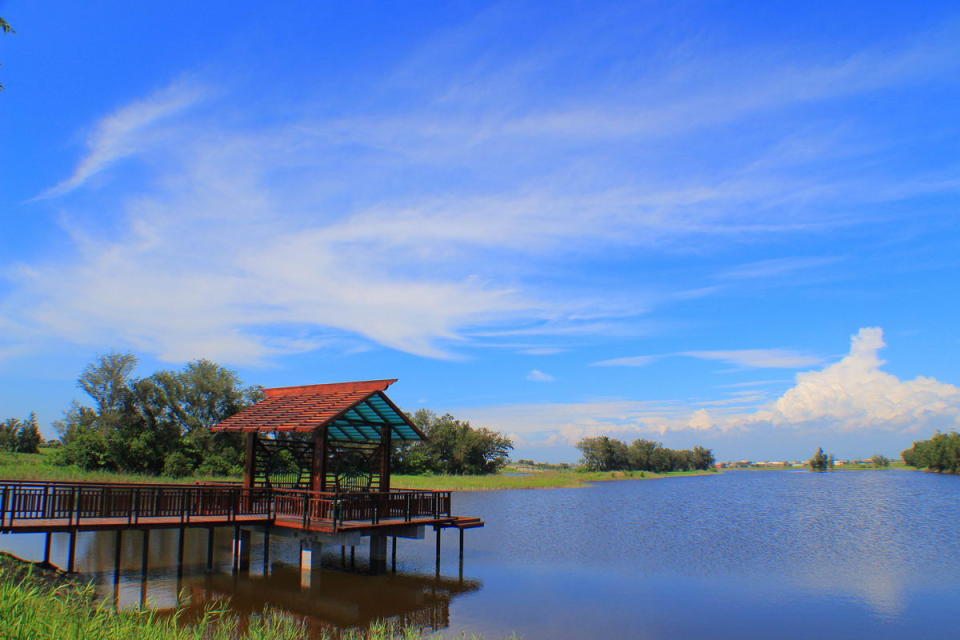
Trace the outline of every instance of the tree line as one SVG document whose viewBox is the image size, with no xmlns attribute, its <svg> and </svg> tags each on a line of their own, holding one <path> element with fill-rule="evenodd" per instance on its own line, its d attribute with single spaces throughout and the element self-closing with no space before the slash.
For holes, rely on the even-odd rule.
<svg viewBox="0 0 960 640">
<path fill-rule="evenodd" d="M 513 442 L 503 434 L 484 428 L 473 428 L 469 422 L 460 420 L 449 414 L 439 415 L 427 409 L 421 409 L 410 415 L 411 421 L 427 436 L 426 440 L 402 445 L 395 449 L 391 462 L 393 471 L 397 473 L 420 474 L 432 473 L 441 474 L 485 474 L 496 473 L 509 461 L 508 454 L 513 448 Z"/>
<path fill-rule="evenodd" d="M 605 436 L 583 438 L 576 445 L 583 457 L 582 464 L 589 471 L 637 470 L 661 473 L 675 471 L 705 470 L 713 466 L 715 461 L 712 451 L 698 445 L 689 450 L 677 450 L 664 447 L 660 443 L 644 439 L 637 439 L 628 445 L 623 441 Z"/>
<path fill-rule="evenodd" d="M 209 428 L 263 397 L 262 388 L 244 385 L 236 373 L 208 360 L 194 360 L 178 371 L 160 371 L 142 378 L 132 376 L 138 361 L 134 355 L 113 353 L 101 356 L 83 370 L 77 384 L 92 399 L 91 406 L 75 402 L 55 425 L 63 445 L 53 455 L 53 462 L 88 469 L 180 477 L 195 474 L 224 476 L 239 475 L 243 472 L 244 447 L 241 433 L 212 433 Z M 393 469 L 398 473 L 484 474 L 499 471 L 506 463 L 513 443 L 504 434 L 471 425 L 448 414 L 440 416 L 423 408 L 409 417 L 429 440 L 397 446 L 392 455 Z"/>
<path fill-rule="evenodd" d="M 917 441 L 913 443 L 912 447 L 902 452 L 901 456 L 905 464 L 915 467 L 956 474 L 960 472 L 960 435 L 956 431 L 948 433 L 938 433 L 928 440 Z"/>
<path fill-rule="evenodd" d="M 0 452 L 27 453 L 38 453 L 40 445 L 44 443 L 40 432 L 36 414 L 32 413 L 24 421 L 17 418 L 10 418 L 0 422 Z"/>
<path fill-rule="evenodd" d="M 66 465 L 72 464 L 88 470 L 117 471 L 179 477 L 198 473 L 208 475 L 236 475 L 242 472 L 244 449 L 241 436 L 231 433 L 211 433 L 210 427 L 263 397 L 260 387 L 243 386 L 236 373 L 208 360 L 195 360 L 178 371 L 159 371 L 147 377 L 136 378 L 132 375 L 138 361 L 133 354 L 106 354 L 86 367 L 78 379 L 78 384 L 94 402 L 92 407 L 75 402 L 55 426 L 60 434 L 63 446 L 55 452 L 55 462 Z"/>
</svg>

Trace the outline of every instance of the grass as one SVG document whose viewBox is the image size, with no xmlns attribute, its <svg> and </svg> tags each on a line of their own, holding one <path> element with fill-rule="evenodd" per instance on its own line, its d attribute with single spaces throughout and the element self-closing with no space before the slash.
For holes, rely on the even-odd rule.
<svg viewBox="0 0 960 640">
<path fill-rule="evenodd" d="M 114 610 L 104 603 L 95 602 L 93 587 L 77 583 L 56 570 L 25 562 L 8 554 L 0 553 L 0 640 L 83 640 L 105 638 L 113 640 L 289 640 L 302 639 L 308 635 L 302 624 L 278 611 L 270 611 L 251 619 L 244 625 L 224 608 L 207 610 L 195 623 L 185 624 L 181 609 L 171 613 L 146 610 Z M 363 631 L 351 631 L 338 635 L 338 640 L 425 640 L 439 636 L 425 633 L 418 628 L 381 623 Z"/>
<path fill-rule="evenodd" d="M 634 479 L 650 479 L 711 474 L 715 472 L 706 471 L 658 473 L 634 471 L 588 472 L 569 470 L 532 471 L 526 475 L 493 474 L 489 475 L 393 475 L 391 485 L 397 488 L 463 491 L 515 489 L 573 488 L 582 487 L 595 482 Z M 87 471 L 75 466 L 55 466 L 50 459 L 53 449 L 42 449 L 40 454 L 0 453 L 0 480 L 88 482 L 191 483 L 208 480 L 240 480 L 240 477 L 204 477 L 192 476 L 184 478 L 91 471 Z"/>
<path fill-rule="evenodd" d="M 59 466 L 52 463 L 50 457 L 54 449 L 42 448 L 39 454 L 8 453 L 0 452 L 0 480 L 87 482 L 103 482 L 178 483 L 191 484 L 198 481 L 211 480 L 240 480 L 240 477 L 204 477 L 192 476 L 184 478 L 138 474 L 130 474 L 99 471 L 88 471 L 75 466 Z"/>
<path fill-rule="evenodd" d="M 583 487 L 595 482 L 636 479 L 651 479 L 700 475 L 712 475 L 715 471 L 702 471 L 659 473 L 635 471 L 587 472 L 562 470 L 532 472 L 527 475 L 513 475 L 497 474 L 477 476 L 437 475 L 414 476 L 410 475 L 394 475 L 391 480 L 392 486 L 399 488 L 463 491 L 517 489 L 574 488 Z"/>
</svg>

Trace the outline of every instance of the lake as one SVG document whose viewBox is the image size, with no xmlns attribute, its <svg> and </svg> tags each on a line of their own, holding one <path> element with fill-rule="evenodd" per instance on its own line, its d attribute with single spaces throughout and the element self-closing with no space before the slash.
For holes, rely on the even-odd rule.
<svg viewBox="0 0 960 640">
<path fill-rule="evenodd" d="M 367 549 L 358 547 L 355 573 L 338 546 L 324 553 L 325 570 L 314 575 L 310 588 L 300 588 L 296 542 L 272 537 L 270 573 L 264 577 L 256 535 L 251 575 L 230 575 L 229 527 L 216 538 L 218 573 L 205 573 L 206 531 L 188 532 L 186 557 L 196 559 L 184 569 L 179 590 L 195 605 L 230 595 L 233 609 L 244 617 L 268 605 L 282 607 L 318 631 L 361 625 L 381 616 L 443 630 L 448 635 L 476 631 L 489 640 L 515 632 L 525 638 L 738 639 L 852 637 L 889 638 L 944 637 L 960 604 L 960 477 L 905 471 L 845 471 L 823 474 L 789 471 L 738 471 L 708 476 L 602 483 L 587 488 L 457 493 L 454 499 L 454 513 L 484 517 L 487 528 L 466 532 L 464 577 L 458 576 L 456 531 L 444 532 L 441 579 L 435 579 L 433 534 L 421 541 L 400 540 L 398 574 L 362 575 Z M 96 580 L 105 598 L 118 598 L 120 606 L 137 606 L 142 599 L 161 609 L 177 603 L 176 532 L 152 532 L 147 581 L 141 580 L 139 532 L 124 535 L 121 575 L 113 576 L 115 534 L 81 533 L 80 571 Z M 34 560 L 42 556 L 42 535 L 0 536 L 0 547 Z M 55 536 L 54 563 L 64 565 L 65 536 Z"/>
</svg>

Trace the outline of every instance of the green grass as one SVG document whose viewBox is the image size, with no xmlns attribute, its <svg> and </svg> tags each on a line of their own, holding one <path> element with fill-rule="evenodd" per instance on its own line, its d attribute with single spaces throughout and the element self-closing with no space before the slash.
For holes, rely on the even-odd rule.
<svg viewBox="0 0 960 640">
<path fill-rule="evenodd" d="M 463 491 L 486 490 L 519 489 L 572 488 L 587 486 L 589 483 L 616 480 L 643 479 L 651 479 L 700 475 L 713 475 L 714 471 L 703 471 L 660 473 L 632 471 L 596 472 L 562 471 L 540 471 L 521 476 L 500 474 L 466 476 L 448 475 L 427 475 L 423 476 L 403 475 L 394 475 L 391 480 L 392 486 L 397 488 Z"/>
<path fill-rule="evenodd" d="M 202 477 L 194 476 L 183 478 L 137 474 L 130 474 L 96 471 L 87 471 L 75 466 L 59 466 L 52 463 L 50 457 L 54 449 L 42 449 L 39 454 L 8 453 L 0 452 L 0 480 L 47 481 L 81 482 L 116 482 L 167 483 L 192 483 L 205 480 L 240 480 L 240 477 Z"/>
<path fill-rule="evenodd" d="M 55 570 L 44 569 L 6 554 L 0 554 L 0 640 L 89 640 L 96 639 L 125 640 L 290 640 L 306 638 L 308 634 L 301 624 L 277 611 L 269 611 L 260 616 L 251 618 L 245 627 L 224 608 L 207 610 L 197 621 L 188 624 L 184 621 L 183 610 L 164 612 L 145 610 L 114 610 L 105 603 L 96 603 L 92 586 L 79 584 Z M 417 627 L 401 627 L 389 624 L 376 624 L 367 632 L 354 631 L 338 636 L 342 640 L 422 640 L 438 637 L 434 634 L 425 634 Z"/>
<path fill-rule="evenodd" d="M 479 475 L 393 475 L 391 485 L 396 488 L 466 491 L 481 490 L 565 488 L 582 487 L 594 482 L 633 479 L 647 479 L 712 474 L 712 471 L 658 473 L 634 471 L 584 472 L 569 470 L 533 471 L 527 475 L 507 475 L 503 474 Z M 53 449 L 42 449 L 40 454 L 0 453 L 0 480 L 92 482 L 191 483 L 208 480 L 240 480 L 240 477 L 202 477 L 194 476 L 183 478 L 91 471 L 86 471 L 76 466 L 57 466 L 50 461 Z"/>
</svg>

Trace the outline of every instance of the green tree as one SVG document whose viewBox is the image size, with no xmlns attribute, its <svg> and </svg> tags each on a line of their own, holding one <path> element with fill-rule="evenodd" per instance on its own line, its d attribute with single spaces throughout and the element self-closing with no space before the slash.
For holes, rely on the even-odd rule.
<svg viewBox="0 0 960 640">
<path fill-rule="evenodd" d="M 5 452 L 16 452 L 18 448 L 18 435 L 23 422 L 16 418 L 10 418 L 0 423 L 0 451 Z"/>
<path fill-rule="evenodd" d="M 209 361 L 200 360 L 189 363 L 180 371 L 159 371 L 145 378 L 136 379 L 131 376 L 138 360 L 132 354 L 106 354 L 84 369 L 77 384 L 94 400 L 96 407 L 86 407 L 76 402 L 56 426 L 62 437 L 63 445 L 55 459 L 62 464 L 76 464 L 85 467 L 155 474 L 187 475 L 194 472 L 221 474 L 239 472 L 242 465 L 243 449 L 239 434 L 212 434 L 209 427 L 263 397 L 260 387 L 244 387 L 235 373 Z"/>
<path fill-rule="evenodd" d="M 26 421 L 24 421 L 17 434 L 17 450 L 21 453 L 39 453 L 39 448 L 43 441 L 40 431 L 36 414 L 32 412 Z"/>
<path fill-rule="evenodd" d="M 812 471 L 827 471 L 830 465 L 830 458 L 823 451 L 819 446 L 814 456 L 807 462 Z"/>
<path fill-rule="evenodd" d="M 582 438 L 576 445 L 581 452 L 584 467 L 591 471 L 608 471 L 626 469 L 629 465 L 629 449 L 622 441 L 604 436 Z"/>
<path fill-rule="evenodd" d="M 426 436 L 427 440 L 400 446 L 394 452 L 392 464 L 395 471 L 410 473 L 482 474 L 495 473 L 507 463 L 509 453 L 513 447 L 511 440 L 502 434 L 485 428 L 473 428 L 469 422 L 460 420 L 449 414 L 438 416 L 433 412 L 426 409 L 420 409 L 411 416 L 411 420 Z"/>
<path fill-rule="evenodd" d="M 871 463 L 878 468 L 887 468 L 891 466 L 891 460 L 883 455 L 878 453 L 873 455 L 870 459 Z"/>
</svg>

